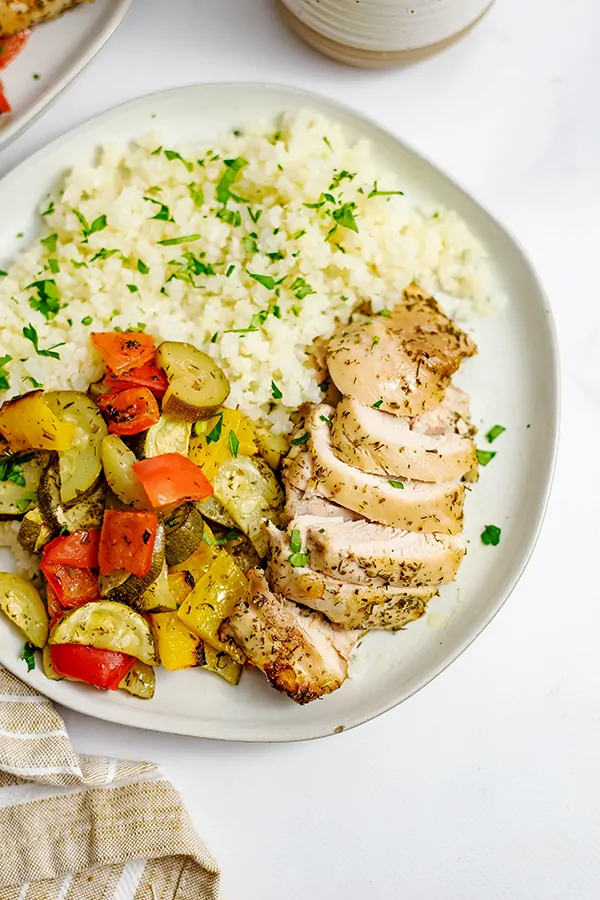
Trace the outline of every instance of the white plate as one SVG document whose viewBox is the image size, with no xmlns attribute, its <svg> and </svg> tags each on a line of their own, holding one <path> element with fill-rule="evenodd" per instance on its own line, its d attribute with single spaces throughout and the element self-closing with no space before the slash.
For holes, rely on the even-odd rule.
<svg viewBox="0 0 600 900">
<path fill-rule="evenodd" d="M 24 50 L 5 70 L 0 71 L 0 79 L 4 86 L 6 96 L 12 108 L 12 114 L 0 116 L 0 149 L 7 145 L 22 130 L 33 121 L 82 70 L 101 48 L 122 21 L 133 0 L 97 0 L 71 10 L 56 20 L 41 24 L 34 28 Z"/>
<path fill-rule="evenodd" d="M 76 710 L 111 721 L 163 731 L 231 740 L 282 741 L 316 738 L 359 724 L 392 708 L 429 682 L 457 657 L 493 618 L 515 585 L 532 550 L 544 514 L 554 466 L 558 425 L 558 363 L 552 317 L 542 288 L 521 248 L 477 202 L 430 163 L 370 120 L 325 98 L 274 85 L 194 85 L 141 98 L 91 120 L 33 156 L 0 182 L 0 268 L 20 243 L 15 232 L 24 231 L 26 240 L 35 237 L 38 226 L 34 212 L 40 198 L 53 188 L 67 166 L 93 160 L 95 148 L 105 140 L 131 138 L 158 128 L 171 140 L 212 139 L 223 130 L 238 127 L 249 119 L 309 107 L 342 121 L 351 135 L 370 137 L 382 167 L 400 172 L 408 193 L 456 209 L 489 251 L 497 284 L 510 300 L 503 311 L 478 322 L 475 334 L 481 353 L 464 365 L 460 382 L 472 395 L 475 422 L 486 430 L 498 422 L 507 428 L 494 446 L 498 453 L 492 464 L 482 470 L 480 480 L 468 499 L 465 528 L 471 547 L 457 581 L 431 603 L 429 615 L 397 634 L 368 635 L 359 649 L 350 680 L 336 693 L 302 709 L 274 691 L 258 673 L 247 673 L 236 690 L 202 672 L 159 673 L 156 698 L 147 704 L 119 693 L 101 693 L 84 686 L 46 680 L 39 668 L 28 676 L 28 681 L 48 696 Z M 23 640 L 6 620 L 0 620 L 0 661 L 22 678 L 26 676 L 24 663 L 18 660 Z M 503 537 L 498 547 L 485 547 L 478 538 L 484 524 L 501 525 Z"/>
</svg>

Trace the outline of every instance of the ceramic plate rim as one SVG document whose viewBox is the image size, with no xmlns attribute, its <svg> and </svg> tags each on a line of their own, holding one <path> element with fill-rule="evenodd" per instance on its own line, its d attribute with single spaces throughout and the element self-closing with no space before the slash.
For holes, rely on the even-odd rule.
<svg viewBox="0 0 600 900">
<path fill-rule="evenodd" d="M 533 305 L 541 303 L 547 325 L 544 352 L 552 375 L 549 396 L 551 402 L 550 417 L 551 444 L 544 460 L 543 488 L 531 520 L 528 537 L 512 561 L 510 578 L 506 586 L 500 590 L 492 608 L 478 620 L 436 665 L 407 689 L 400 688 L 392 701 L 372 706 L 369 712 L 346 718 L 343 730 L 347 731 L 376 718 L 393 709 L 427 686 L 464 653 L 495 617 L 512 593 L 522 576 L 537 542 L 545 516 L 552 487 L 557 458 L 560 420 L 560 372 L 557 333 L 554 319 L 543 284 L 527 253 L 507 227 L 469 190 L 421 151 L 362 111 L 328 96 L 287 85 L 270 82 L 224 82 L 220 81 L 182 86 L 139 96 L 95 115 L 62 135 L 18 164 L 0 180 L 0 199 L 6 183 L 24 168 L 41 159 L 47 151 L 71 140 L 105 118 L 109 118 L 123 108 L 149 102 L 154 98 L 200 89 L 225 89 L 281 91 L 305 98 L 308 104 L 325 105 L 355 119 L 358 128 L 363 123 L 384 135 L 409 154 L 424 163 L 459 191 L 511 242 L 539 289 Z M 174 727 L 158 713 L 147 712 L 133 716 L 130 708 L 110 707 L 100 712 L 87 693 L 72 692 L 66 697 L 54 689 L 54 682 L 48 681 L 42 688 L 36 683 L 36 687 L 51 699 L 70 709 L 106 721 L 152 731 L 192 736 L 208 739 L 255 743 L 282 743 L 306 741 L 326 737 L 339 732 L 323 725 L 309 726 L 306 734 L 290 736 L 276 735 L 272 737 L 247 735 L 231 738 L 222 733 L 222 726 L 208 726 L 208 730 Z M 18 677 L 22 676 L 19 660 L 10 658 L 1 662 Z M 268 726 L 257 725 L 257 729 L 267 730 Z M 146 718 L 149 722 L 131 721 Z M 129 4 L 134 0 L 123 0 Z"/>
<path fill-rule="evenodd" d="M 42 93 L 37 101 L 14 118 L 15 119 L 0 131 L 0 151 L 6 148 L 36 120 L 82 72 L 104 46 L 120 25 L 136 0 L 119 0 L 117 5 L 96 34 L 92 34 L 85 42 L 85 46 L 75 60 L 47 91 Z"/>
</svg>

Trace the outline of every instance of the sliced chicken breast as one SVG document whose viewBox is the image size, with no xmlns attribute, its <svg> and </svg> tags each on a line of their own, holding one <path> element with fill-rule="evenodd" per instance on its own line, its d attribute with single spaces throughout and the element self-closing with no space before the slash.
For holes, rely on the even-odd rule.
<svg viewBox="0 0 600 900">
<path fill-rule="evenodd" d="M 331 621 L 345 629 L 364 629 L 397 630 L 424 614 L 428 600 L 438 592 L 435 587 L 400 588 L 374 584 L 354 584 L 317 572 L 309 566 L 295 567 L 290 564 L 289 537 L 270 524 L 269 529 L 269 558 L 266 572 L 269 583 L 276 592 L 323 614 Z"/>
<path fill-rule="evenodd" d="M 294 532 L 313 569 L 348 583 L 402 586 L 434 586 L 453 581 L 465 552 L 464 543 L 460 537 L 404 531 L 366 521 L 348 521 L 329 517 L 299 516 L 288 525 L 288 536 Z"/>
<path fill-rule="evenodd" d="M 414 427 L 420 418 L 398 417 L 363 404 L 348 395 L 336 407 L 331 434 L 332 443 L 339 456 L 347 463 L 372 474 L 409 478 L 433 482 L 454 480 L 462 477 L 476 467 L 477 461 L 475 444 L 471 438 L 458 435 L 453 424 L 448 422 L 447 396 L 440 407 L 424 414 L 430 424 L 424 428 Z"/>
<path fill-rule="evenodd" d="M 324 497 L 373 521 L 410 531 L 437 532 L 444 534 L 457 534 L 462 527 L 465 486 L 457 481 L 430 483 L 406 479 L 396 480 L 364 472 L 347 464 L 336 456 L 331 445 L 330 422 L 333 415 L 333 408 L 321 405 L 313 408 L 306 421 L 309 451 L 312 463 L 312 474 L 303 486 L 300 473 L 306 474 L 306 463 L 300 454 L 287 471 L 288 481 L 308 494 Z"/>
<path fill-rule="evenodd" d="M 239 603 L 231 616 L 222 623 L 219 632 L 221 639 L 233 639 L 244 651 L 250 662 L 263 671 L 272 686 L 288 695 L 299 704 L 305 704 L 339 688 L 348 676 L 348 666 L 351 650 L 361 632 L 341 630 L 316 613 L 303 609 L 281 596 L 271 592 L 262 571 L 252 568 L 247 574 L 250 584 L 250 598 Z"/>
<path fill-rule="evenodd" d="M 377 405 L 381 410 L 399 415 L 416 416 L 440 404 L 452 374 L 457 370 L 462 359 L 476 352 L 476 347 L 469 337 L 457 328 L 433 299 L 416 285 L 410 285 L 404 293 L 405 301 L 393 308 L 388 317 L 376 316 L 364 322 L 354 322 L 339 329 L 329 342 L 327 362 L 332 380 L 343 395 L 353 396 L 366 406 Z"/>
<path fill-rule="evenodd" d="M 84 0 L 0 0 L 0 35 L 8 36 L 26 28 L 30 28 L 41 22 L 55 18 Z M 85 0 L 86 3 L 92 0 Z"/>
<path fill-rule="evenodd" d="M 292 484 L 284 482 L 286 497 L 286 503 L 280 521 L 285 525 L 297 516 L 304 515 L 311 515 L 324 517 L 329 516 L 351 520 L 362 518 L 357 514 L 321 497 L 306 495 Z"/>
</svg>

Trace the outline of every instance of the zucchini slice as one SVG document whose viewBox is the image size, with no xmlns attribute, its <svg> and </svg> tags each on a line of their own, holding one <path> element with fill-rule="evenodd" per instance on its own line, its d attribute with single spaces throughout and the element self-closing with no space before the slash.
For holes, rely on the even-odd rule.
<svg viewBox="0 0 600 900">
<path fill-rule="evenodd" d="M 0 609 L 23 633 L 29 642 L 40 648 L 44 647 L 48 638 L 48 614 L 39 593 L 31 583 L 22 578 L 11 573 L 2 572 L 0 576 Z"/>
<path fill-rule="evenodd" d="M 229 513 L 225 509 L 222 503 L 213 494 L 205 500 L 196 502 L 196 506 L 205 519 L 218 524 L 227 528 L 237 528 L 236 523 Z"/>
<path fill-rule="evenodd" d="M 37 495 L 39 508 L 45 524 L 56 531 L 60 530 L 65 527 L 71 532 L 83 529 L 98 529 L 102 526 L 105 504 L 106 487 L 103 480 L 90 492 L 69 508 L 64 507 L 61 498 L 59 465 L 58 460 L 54 459 L 49 464 L 43 473 L 39 483 Z"/>
<path fill-rule="evenodd" d="M 205 654 L 205 665 L 202 667 L 219 676 L 229 683 L 235 686 L 239 683 L 243 671 L 243 667 L 222 650 L 217 650 L 208 644 L 205 644 L 204 650 Z"/>
<path fill-rule="evenodd" d="M 272 469 L 261 458 L 240 456 L 223 463 L 213 481 L 214 494 L 240 529 L 249 537 L 261 558 L 266 557 L 267 541 L 263 529 L 263 522 L 268 519 L 278 526 L 279 517 L 284 505 L 284 495 Z"/>
<path fill-rule="evenodd" d="M 189 558 L 198 548 L 203 538 L 204 530 L 204 521 L 201 514 L 193 503 L 186 503 L 179 506 L 165 522 L 166 540 L 166 547 L 165 551 L 167 564 L 171 566 L 179 565 Z"/>
<path fill-rule="evenodd" d="M 151 700 L 154 696 L 156 685 L 156 676 L 153 668 L 137 659 L 132 668 L 119 685 L 119 689 L 141 699 Z"/>
<path fill-rule="evenodd" d="M 51 630 L 49 640 L 51 644 L 78 644 L 128 654 L 151 666 L 158 665 L 158 660 L 150 626 L 144 617 L 124 604 L 108 600 L 90 602 L 67 612 L 59 619 Z"/>
<path fill-rule="evenodd" d="M 157 423 L 139 435 L 134 436 L 130 442 L 131 447 L 139 459 L 149 458 L 168 453 L 177 452 L 187 457 L 189 453 L 192 427 L 192 422 L 179 420 L 163 413 Z"/>
<path fill-rule="evenodd" d="M 59 452 L 60 494 L 61 502 L 66 506 L 72 505 L 92 491 L 97 484 L 102 474 L 102 466 L 100 453 L 102 440 L 108 433 L 107 427 L 97 406 L 86 394 L 76 391 L 50 391 L 43 394 L 45 402 L 58 419 L 73 425 L 75 432 L 70 449 Z"/>
<path fill-rule="evenodd" d="M 0 518 L 12 518 L 21 516 L 37 504 L 37 491 L 42 474 L 49 461 L 49 455 L 46 451 L 35 454 L 25 453 L 8 457 L 4 456 L 0 457 L 0 474 L 4 480 L 0 480 Z"/>
<path fill-rule="evenodd" d="M 157 579 L 140 595 L 130 601 L 133 606 L 141 612 L 151 612 L 173 611 L 178 608 L 178 603 L 176 598 L 171 591 L 171 587 L 168 577 L 168 569 L 165 561 Z"/>
<path fill-rule="evenodd" d="M 44 674 L 49 679 L 55 681 L 63 680 L 64 676 L 58 674 L 53 665 L 51 655 L 50 645 L 46 644 L 43 649 L 42 654 L 42 661 Z"/>
<path fill-rule="evenodd" d="M 53 537 L 57 532 L 45 523 L 38 507 L 35 508 L 26 513 L 21 522 L 17 538 L 19 543 L 23 549 L 31 553 L 39 553 L 43 548 Z"/>
<path fill-rule="evenodd" d="M 175 418 L 190 422 L 211 418 L 229 396 L 230 386 L 225 374 L 213 359 L 189 343 L 166 341 L 159 345 L 156 356 L 157 364 L 165 370 L 170 383 L 162 402 L 163 412 Z"/>
<path fill-rule="evenodd" d="M 106 480 L 111 490 L 119 499 L 123 503 L 138 509 L 149 509 L 151 505 L 141 483 L 133 471 L 132 465 L 137 462 L 137 458 L 132 450 L 116 435 L 108 435 L 102 439 L 101 452 L 101 459 Z"/>
<path fill-rule="evenodd" d="M 123 569 L 106 575 L 99 575 L 100 594 L 107 599 L 124 603 L 135 603 L 157 580 L 162 572 L 165 561 L 165 527 L 159 520 L 153 552 L 151 568 L 145 576 L 136 576 Z"/>
</svg>

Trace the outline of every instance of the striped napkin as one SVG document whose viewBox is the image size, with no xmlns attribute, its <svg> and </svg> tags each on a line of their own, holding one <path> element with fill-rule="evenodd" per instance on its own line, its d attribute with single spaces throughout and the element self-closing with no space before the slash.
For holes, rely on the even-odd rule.
<svg viewBox="0 0 600 900">
<path fill-rule="evenodd" d="M 195 832 L 178 794 L 153 764 L 79 755 L 74 752 L 63 721 L 51 703 L 0 666 L 0 900 L 217 900 L 220 870 Z"/>
</svg>

